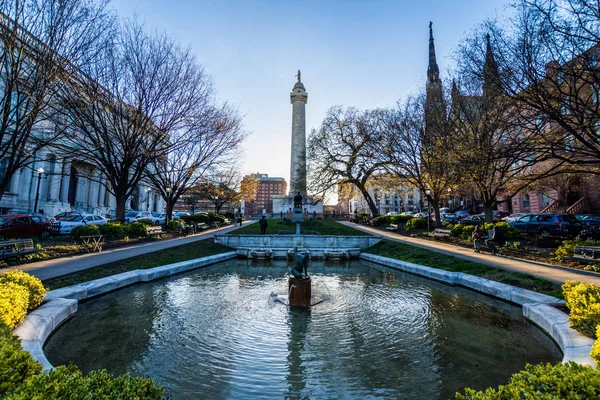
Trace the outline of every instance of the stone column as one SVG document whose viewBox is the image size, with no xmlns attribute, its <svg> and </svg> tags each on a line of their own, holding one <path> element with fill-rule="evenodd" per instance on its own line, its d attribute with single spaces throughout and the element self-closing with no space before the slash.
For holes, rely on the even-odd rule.
<svg viewBox="0 0 600 400">
<path fill-rule="evenodd" d="M 70 161 L 64 160 L 62 170 L 60 200 L 63 202 L 68 202 L 68 195 L 70 183 L 71 163 Z"/>
<path fill-rule="evenodd" d="M 291 153 L 290 190 L 288 195 L 293 196 L 299 192 L 306 197 L 306 135 L 305 112 L 305 106 L 307 103 L 308 94 L 305 90 L 300 78 L 300 71 L 298 71 L 298 79 L 290 95 L 290 101 L 293 106 L 292 115 L 292 130 Z"/>
</svg>

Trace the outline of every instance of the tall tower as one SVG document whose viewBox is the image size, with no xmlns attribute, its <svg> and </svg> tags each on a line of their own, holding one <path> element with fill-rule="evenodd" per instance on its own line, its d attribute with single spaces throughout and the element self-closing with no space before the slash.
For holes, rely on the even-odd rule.
<svg viewBox="0 0 600 400">
<path fill-rule="evenodd" d="M 300 70 L 298 70 L 297 80 L 290 95 L 291 103 L 293 107 L 292 114 L 292 128 L 291 159 L 290 186 L 289 196 L 294 196 L 299 192 L 306 197 L 306 134 L 305 111 L 308 95 L 302 82 Z"/>
<path fill-rule="evenodd" d="M 484 82 L 483 83 L 483 94 L 484 98 L 491 98 L 501 94 L 501 88 L 500 77 L 497 64 L 495 60 L 490 41 L 490 36 L 489 32 L 486 36 L 486 56 L 483 71 Z"/>
<path fill-rule="evenodd" d="M 439 69 L 436 58 L 432 25 L 430 21 L 429 28 L 429 63 L 427 71 L 426 94 L 425 117 L 426 133 L 431 134 L 439 134 L 439 125 L 446 117 L 446 113 L 442 90 L 442 82 L 439 76 Z"/>
</svg>

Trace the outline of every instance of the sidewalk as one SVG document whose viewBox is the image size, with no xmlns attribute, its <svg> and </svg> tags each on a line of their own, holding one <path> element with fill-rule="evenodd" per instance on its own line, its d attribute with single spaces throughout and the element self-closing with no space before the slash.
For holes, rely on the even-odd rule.
<svg viewBox="0 0 600 400">
<path fill-rule="evenodd" d="M 44 280 L 72 273 L 140 255 L 146 254 L 210 238 L 217 234 L 224 234 L 236 228 L 235 224 L 228 226 L 189 236 L 164 240 L 155 241 L 103 251 L 99 253 L 92 253 L 36 262 L 8 268 L 0 269 L 0 273 L 11 270 L 19 269 Z M 247 221 L 245 224 L 256 222 L 254 221 Z"/>
<path fill-rule="evenodd" d="M 505 269 L 510 271 L 528 274 L 536 277 L 546 279 L 558 284 L 562 284 L 568 280 L 577 280 L 589 283 L 600 285 L 600 273 L 590 272 L 533 261 L 517 259 L 505 256 L 495 256 L 479 253 L 474 253 L 472 249 L 465 248 L 445 243 L 399 235 L 392 232 L 379 230 L 368 226 L 360 225 L 348 222 L 340 222 L 346 225 L 387 239 L 412 245 L 460 258 L 475 262 Z"/>
</svg>

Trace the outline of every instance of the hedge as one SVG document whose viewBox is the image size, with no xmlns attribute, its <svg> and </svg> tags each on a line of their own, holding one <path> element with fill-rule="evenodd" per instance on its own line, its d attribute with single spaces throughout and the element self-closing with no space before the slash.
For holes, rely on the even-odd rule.
<svg viewBox="0 0 600 400">
<path fill-rule="evenodd" d="M 25 384 L 17 387 L 15 391 L 6 396 L 6 400 L 47 399 L 156 399 L 162 399 L 164 389 L 156 385 L 154 381 L 148 378 L 134 377 L 128 374 L 123 375 L 116 378 L 105 370 L 92 371 L 86 376 L 82 375 L 81 371 L 71 364 L 70 366 L 60 366 L 54 369 L 36 375 Z"/>
<path fill-rule="evenodd" d="M 524 370 L 514 373 L 508 384 L 499 386 L 497 389 L 489 388 L 484 391 L 477 391 L 469 388 L 465 389 L 464 394 L 456 393 L 456 399 L 475 400 L 501 400 L 524 399 L 564 399 L 568 400 L 583 399 L 598 399 L 600 395 L 600 372 L 589 366 L 580 365 L 573 362 L 565 364 L 559 363 L 555 365 L 549 364 L 527 365 Z"/>
<path fill-rule="evenodd" d="M 597 328 L 600 323 L 600 287 L 593 284 L 588 284 L 577 281 L 567 281 L 562 287 L 567 306 L 570 311 L 569 316 L 570 326 L 579 332 L 589 337 L 596 338 Z"/>
<path fill-rule="evenodd" d="M 30 294 L 28 288 L 13 282 L 5 282 L 0 285 L 0 322 L 2 322 L 12 329 L 24 320 L 28 310 Z"/>
<path fill-rule="evenodd" d="M 0 398 L 14 400 L 39 399 L 162 399 L 164 389 L 148 378 L 134 377 L 128 374 L 117 377 L 112 376 L 105 370 L 93 371 L 84 377 L 76 366 L 60 366 L 55 369 L 42 372 L 42 366 L 32 358 L 30 354 L 22 349 L 19 339 L 13 336 L 11 329 L 0 324 L 0 378 Z"/>
<path fill-rule="evenodd" d="M 138 237 L 146 237 L 147 235 L 146 225 L 141 222 L 134 222 L 130 224 L 128 228 L 128 232 L 129 236 Z"/>
<path fill-rule="evenodd" d="M 413 229 L 423 229 L 428 227 L 427 220 L 428 219 L 422 218 L 413 218 L 409 220 L 408 220 L 405 225 L 405 231 L 409 231 Z"/>
<path fill-rule="evenodd" d="M 4 398 L 6 394 L 11 392 L 17 387 L 38 373 L 42 371 L 42 365 L 33 359 L 29 352 L 22 350 L 20 340 L 12 334 L 12 330 L 0 322 L 0 398 Z"/>
<path fill-rule="evenodd" d="M 126 231 L 124 228 L 124 226 L 117 222 L 110 222 L 99 226 L 100 233 L 108 240 L 116 240 L 123 239 L 126 235 Z"/>
<path fill-rule="evenodd" d="M 554 253 L 557 260 L 561 260 L 566 257 L 570 257 L 574 256 L 574 251 L 576 246 L 581 245 L 593 245 L 596 243 L 592 241 L 578 240 L 564 240 Z"/>
<path fill-rule="evenodd" d="M 388 217 L 384 216 L 380 216 L 375 218 L 371 221 L 371 222 L 373 226 L 379 226 L 384 225 L 388 223 Z"/>
<path fill-rule="evenodd" d="M 15 270 L 4 273 L 0 275 L 0 285 L 1 285 L 7 282 L 13 282 L 26 288 L 29 293 L 28 310 L 33 310 L 41 304 L 47 290 L 42 284 L 41 280 L 22 271 Z"/>
<path fill-rule="evenodd" d="M 79 239 L 81 236 L 100 235 L 100 229 L 98 225 L 81 225 L 74 227 L 71 232 L 71 237 L 75 239 Z"/>
<path fill-rule="evenodd" d="M 596 332 L 596 336 L 597 340 L 595 342 L 592 346 L 592 349 L 590 355 L 594 361 L 596 365 L 597 368 L 600 368 L 600 325 L 598 325 L 597 328 Z"/>
</svg>

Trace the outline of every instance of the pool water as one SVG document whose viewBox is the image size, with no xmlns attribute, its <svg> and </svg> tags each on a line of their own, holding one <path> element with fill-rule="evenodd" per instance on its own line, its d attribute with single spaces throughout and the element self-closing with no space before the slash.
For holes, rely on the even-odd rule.
<svg viewBox="0 0 600 400">
<path fill-rule="evenodd" d="M 50 338 L 45 347 L 46 356 L 54 366 L 73 362 L 84 371 L 103 368 L 118 374 L 127 372 L 152 378 L 165 387 L 165 395 L 173 399 L 331 399 L 407 398 L 412 399 L 447 399 L 465 387 L 480 389 L 504 383 L 527 363 L 555 362 L 563 358 L 560 350 L 547 336 L 523 318 L 521 308 L 468 290 L 445 285 L 362 261 L 339 264 L 311 263 L 313 289 L 327 300 L 307 310 L 293 309 L 274 301 L 272 295 L 287 292 L 286 262 L 254 263 L 244 260 L 235 260 L 155 282 L 132 286 L 80 304 L 79 311 Z"/>
</svg>

